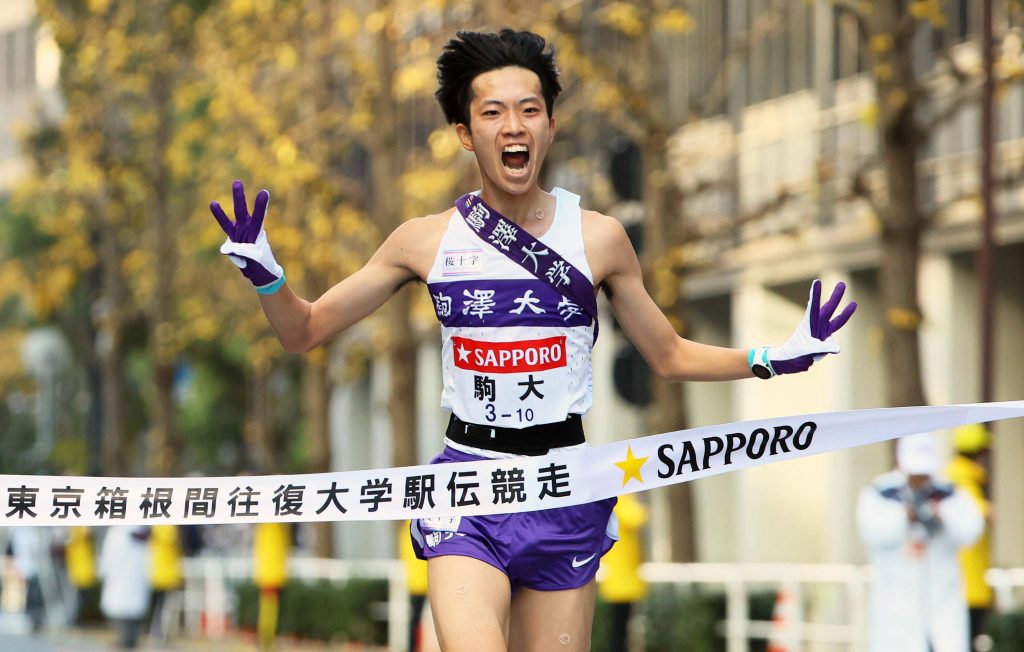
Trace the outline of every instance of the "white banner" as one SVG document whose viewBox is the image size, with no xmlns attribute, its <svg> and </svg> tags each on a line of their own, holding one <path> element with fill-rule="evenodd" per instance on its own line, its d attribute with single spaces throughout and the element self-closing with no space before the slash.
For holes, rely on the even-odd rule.
<svg viewBox="0 0 1024 652">
<path fill-rule="evenodd" d="M 383 520 L 520 512 L 568 506 L 791 459 L 870 444 L 915 433 L 1024 416 L 1024 401 L 1011 402 L 860 410 L 763 419 L 677 431 L 546 456 L 323 474 L 194 478 L 109 478 L 62 476 L 0 475 L 0 526 L 37 525 L 107 525 L 115 523 L 154 524 Z"/>
</svg>

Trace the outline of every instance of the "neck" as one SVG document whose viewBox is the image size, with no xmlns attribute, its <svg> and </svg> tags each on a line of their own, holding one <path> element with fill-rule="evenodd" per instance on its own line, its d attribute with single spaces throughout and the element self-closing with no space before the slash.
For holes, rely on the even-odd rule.
<svg viewBox="0 0 1024 652">
<path fill-rule="evenodd" d="M 508 219 L 519 225 L 538 220 L 538 211 L 540 219 L 550 219 L 550 206 L 551 196 L 536 185 L 524 194 L 511 194 L 485 182 L 480 196 L 483 201 L 494 208 Z"/>
</svg>

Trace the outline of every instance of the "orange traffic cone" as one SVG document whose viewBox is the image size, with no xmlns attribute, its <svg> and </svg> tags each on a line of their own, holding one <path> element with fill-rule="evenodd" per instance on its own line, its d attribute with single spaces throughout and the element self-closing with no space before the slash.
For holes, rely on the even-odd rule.
<svg viewBox="0 0 1024 652">
<path fill-rule="evenodd" d="M 777 594 L 767 648 L 767 652 L 795 652 L 799 644 L 797 637 L 797 623 L 800 617 L 799 606 L 791 593 L 784 588 L 780 588 Z"/>
</svg>

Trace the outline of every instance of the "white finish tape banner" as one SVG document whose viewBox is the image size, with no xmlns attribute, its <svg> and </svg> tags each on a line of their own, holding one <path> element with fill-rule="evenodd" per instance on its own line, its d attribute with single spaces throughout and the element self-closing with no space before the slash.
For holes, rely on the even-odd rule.
<svg viewBox="0 0 1024 652">
<path fill-rule="evenodd" d="M 193 478 L 133 478 L 15 475 L 0 475 L 0 526 L 218 523 L 377 520 L 507 513 L 563 507 L 791 459 L 875 443 L 915 433 L 1024 416 L 1024 401 L 861 410 L 763 419 L 677 431 L 545 456 L 322 474 Z"/>
</svg>

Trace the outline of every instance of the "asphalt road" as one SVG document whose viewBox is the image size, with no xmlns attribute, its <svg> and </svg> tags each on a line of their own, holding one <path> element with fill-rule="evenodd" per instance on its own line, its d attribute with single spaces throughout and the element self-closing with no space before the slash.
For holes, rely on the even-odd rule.
<svg viewBox="0 0 1024 652">
<path fill-rule="evenodd" d="M 0 634 L 0 650 L 7 652 L 103 652 L 114 649 L 99 641 L 83 639 L 70 639 L 57 636 L 34 637 L 9 634 Z"/>
</svg>

